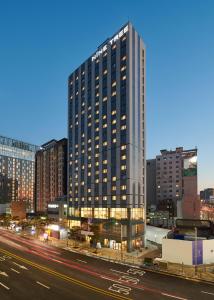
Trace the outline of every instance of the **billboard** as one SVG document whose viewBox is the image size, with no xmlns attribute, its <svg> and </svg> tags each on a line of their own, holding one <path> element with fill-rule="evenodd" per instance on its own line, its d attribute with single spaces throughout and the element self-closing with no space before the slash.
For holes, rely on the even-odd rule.
<svg viewBox="0 0 214 300">
<path fill-rule="evenodd" d="M 188 156 L 184 157 L 184 161 L 183 176 L 196 176 L 197 174 L 197 156 L 195 155 L 193 156 Z"/>
</svg>

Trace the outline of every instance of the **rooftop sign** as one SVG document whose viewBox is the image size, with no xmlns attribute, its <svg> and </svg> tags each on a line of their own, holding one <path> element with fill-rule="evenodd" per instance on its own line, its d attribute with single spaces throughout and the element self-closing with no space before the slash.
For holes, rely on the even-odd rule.
<svg viewBox="0 0 214 300">
<path fill-rule="evenodd" d="M 125 27 L 121 29 L 121 31 L 114 36 L 112 37 L 114 38 L 109 39 L 107 43 L 103 46 L 93 55 L 91 59 L 92 61 L 92 62 L 98 58 L 101 54 L 107 50 L 107 48 L 108 44 L 112 45 L 114 43 L 119 39 L 127 32 L 128 32 L 129 28 L 127 24 Z"/>
</svg>

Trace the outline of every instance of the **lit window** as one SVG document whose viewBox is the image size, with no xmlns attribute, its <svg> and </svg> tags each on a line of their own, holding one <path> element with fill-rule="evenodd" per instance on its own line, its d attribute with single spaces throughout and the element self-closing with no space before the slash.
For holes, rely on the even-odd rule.
<svg viewBox="0 0 214 300">
<path fill-rule="evenodd" d="M 112 191 L 116 191 L 116 186 L 112 186 Z"/>
<path fill-rule="evenodd" d="M 88 164 L 88 168 L 91 168 L 91 164 Z"/>
<path fill-rule="evenodd" d="M 126 170 L 126 165 L 121 165 L 121 170 Z"/>
<path fill-rule="evenodd" d="M 121 150 L 125 150 L 126 149 L 126 145 L 122 145 L 121 148 Z"/>
<path fill-rule="evenodd" d="M 88 190 L 89 194 L 91 191 L 90 187 Z"/>
<path fill-rule="evenodd" d="M 105 69 L 103 73 L 104 75 L 107 74 L 107 69 Z"/>
<path fill-rule="evenodd" d="M 121 188 L 121 190 L 126 190 L 126 185 L 122 185 Z"/>
<path fill-rule="evenodd" d="M 112 177 L 112 181 L 116 181 L 116 177 Z"/>
<path fill-rule="evenodd" d="M 99 101 L 98 100 L 95 104 L 95 106 L 98 106 L 99 105 Z"/>
<path fill-rule="evenodd" d="M 121 158 L 123 160 L 127 159 L 126 158 L 126 155 L 122 155 Z"/>
<path fill-rule="evenodd" d="M 103 164 L 107 164 L 107 160 L 103 160 Z"/>
<path fill-rule="evenodd" d="M 99 78 L 99 76 L 98 76 L 94 79 L 98 80 Z"/>
<path fill-rule="evenodd" d="M 96 118 L 95 123 L 99 123 L 99 119 L 97 119 Z"/>
<path fill-rule="evenodd" d="M 112 132 L 112 134 L 115 134 L 116 133 L 116 129 L 113 129 Z"/>
<path fill-rule="evenodd" d="M 82 187 L 84 185 L 84 181 L 82 181 L 81 183 Z"/>
<path fill-rule="evenodd" d="M 113 112 L 112 110 L 112 115 L 115 115 L 116 114 L 116 110 L 114 110 Z"/>
<path fill-rule="evenodd" d="M 122 78 L 122 80 L 125 80 L 126 79 L 126 75 L 125 74 Z"/>
<path fill-rule="evenodd" d="M 95 183 L 99 183 L 99 179 L 97 179 L 96 178 Z"/>
<path fill-rule="evenodd" d="M 115 90 L 112 94 L 112 96 L 116 96 L 116 92 Z"/>
<path fill-rule="evenodd" d="M 103 102 L 107 101 L 107 97 L 104 97 L 103 100 Z"/>
<path fill-rule="evenodd" d="M 116 82 L 115 80 L 112 84 L 112 87 L 116 86 Z"/>
<path fill-rule="evenodd" d="M 123 56 L 122 59 L 122 61 L 126 60 L 126 56 Z"/>
<path fill-rule="evenodd" d="M 115 43 L 112 47 L 112 49 L 115 49 L 116 48 L 116 44 Z"/>
<path fill-rule="evenodd" d="M 92 126 L 91 125 L 90 121 L 88 124 L 88 127 Z"/>
<path fill-rule="evenodd" d="M 126 195 L 122 195 L 121 199 L 122 197 L 122 200 L 126 200 L 127 199 Z"/>
<path fill-rule="evenodd" d="M 126 68 L 126 66 L 123 66 L 121 69 L 121 71 L 124 71 Z"/>
<path fill-rule="evenodd" d="M 107 141 L 105 141 L 104 143 L 103 141 L 103 146 L 107 146 Z"/>
<path fill-rule="evenodd" d="M 95 140 L 99 140 L 99 136 L 97 136 L 96 135 Z"/>
<path fill-rule="evenodd" d="M 103 128 L 107 128 L 107 124 L 105 124 L 107 123 L 103 124 Z"/>
<path fill-rule="evenodd" d="M 103 115 L 103 119 L 106 119 L 108 117 L 105 115 Z"/>
<path fill-rule="evenodd" d="M 116 124 L 116 120 L 115 118 L 112 122 L 112 124 Z"/>
<path fill-rule="evenodd" d="M 99 114 L 99 110 L 98 111 L 97 109 L 96 114 Z"/>
<path fill-rule="evenodd" d="M 116 143 L 116 139 L 115 137 L 112 141 L 112 143 Z"/>
<path fill-rule="evenodd" d="M 98 149 L 99 147 L 99 145 L 96 145 L 95 148 Z"/>
<path fill-rule="evenodd" d="M 91 139 L 88 139 L 88 143 L 91 143 Z"/>
<path fill-rule="evenodd" d="M 98 126 L 95 130 L 97 133 L 99 131 L 99 127 Z"/>
<path fill-rule="evenodd" d="M 95 165 L 98 166 L 99 166 L 99 162 L 96 162 Z"/>
<path fill-rule="evenodd" d="M 107 177 L 103 178 L 103 182 L 107 182 L 107 178 L 105 178 Z"/>
<path fill-rule="evenodd" d="M 89 146 L 88 151 L 91 151 L 91 147 L 90 148 Z"/>
<path fill-rule="evenodd" d="M 112 196 L 112 200 L 116 201 L 114 200 L 116 200 L 116 196 Z"/>
<path fill-rule="evenodd" d="M 84 164 L 81 168 L 84 170 L 85 168 Z"/>
<path fill-rule="evenodd" d="M 97 175 L 99 175 L 99 170 L 98 170 L 94 173 Z"/>
<path fill-rule="evenodd" d="M 105 201 L 107 201 L 107 196 L 104 196 L 103 199 Z"/>
<path fill-rule="evenodd" d="M 121 126 L 121 130 L 125 130 L 126 129 L 126 125 L 122 125 L 124 126 Z"/>
<path fill-rule="evenodd" d="M 88 172 L 88 176 L 91 176 L 91 172 Z"/>
<path fill-rule="evenodd" d="M 88 118 L 91 118 L 91 114 L 90 115 L 89 113 Z"/>
<path fill-rule="evenodd" d="M 107 173 L 107 169 L 103 169 L 103 173 L 106 174 Z"/>
<path fill-rule="evenodd" d="M 95 157 L 99 157 L 99 153 L 97 153 L 96 152 Z"/>
<path fill-rule="evenodd" d="M 123 115 L 121 118 L 121 120 L 125 120 L 126 119 L 126 115 Z"/>
<path fill-rule="evenodd" d="M 96 93 L 96 97 L 99 97 L 99 93 Z"/>
</svg>

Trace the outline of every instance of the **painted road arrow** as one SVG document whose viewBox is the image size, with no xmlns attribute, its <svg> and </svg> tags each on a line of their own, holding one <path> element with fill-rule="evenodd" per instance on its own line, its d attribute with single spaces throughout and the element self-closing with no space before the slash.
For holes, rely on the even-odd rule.
<svg viewBox="0 0 214 300">
<path fill-rule="evenodd" d="M 8 274 L 4 272 L 0 271 L 0 275 L 7 277 L 8 277 Z"/>
</svg>

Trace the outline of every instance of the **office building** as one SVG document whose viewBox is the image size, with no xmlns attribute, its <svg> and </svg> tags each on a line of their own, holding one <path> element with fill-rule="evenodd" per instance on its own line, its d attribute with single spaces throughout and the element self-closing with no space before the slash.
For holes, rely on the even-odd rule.
<svg viewBox="0 0 214 300">
<path fill-rule="evenodd" d="M 202 191 L 200 191 L 200 198 L 201 202 L 206 203 L 210 203 L 210 200 L 212 203 L 211 199 L 212 200 L 214 196 L 214 188 L 207 188 Z"/>
<path fill-rule="evenodd" d="M 199 218 L 200 214 L 200 202 L 197 195 L 197 149 L 188 150 L 184 150 L 183 147 L 177 147 L 174 151 L 162 150 L 160 155 L 156 156 L 156 198 L 158 205 L 158 210 L 164 211 L 168 211 L 171 218 L 175 217 L 190 218 Z"/>
<path fill-rule="evenodd" d="M 40 150 L 36 154 L 36 191 L 35 195 L 36 211 L 39 212 L 47 213 L 48 204 L 52 202 L 57 198 L 62 197 L 67 195 L 67 140 L 68 139 L 64 138 L 58 141 L 54 139 L 42 145 Z"/>
<path fill-rule="evenodd" d="M 150 159 L 146 161 L 146 169 L 147 167 L 146 176 L 147 180 L 146 181 L 147 188 L 146 189 L 146 196 L 147 200 L 146 201 L 147 205 L 147 209 L 148 211 L 152 211 L 156 209 L 157 205 L 156 196 L 156 159 Z"/>
<path fill-rule="evenodd" d="M 30 212 L 34 210 L 34 195 L 35 173 L 35 154 L 38 147 L 21 141 L 1 136 L 0 135 L 0 204 L 7 204 L 13 202 L 24 202 L 27 212 Z"/>
<path fill-rule="evenodd" d="M 145 47 L 143 41 L 130 22 L 124 26 L 114 35 L 99 46 L 96 52 L 85 61 L 69 76 L 68 87 L 69 92 L 68 99 L 68 126 L 69 148 L 69 176 L 68 180 L 69 220 L 69 226 L 81 226 L 83 221 L 99 223 L 102 234 L 102 244 L 110 246 L 115 242 L 120 248 L 122 239 L 122 245 L 130 250 L 141 243 L 144 230 L 145 188 Z"/>
</svg>

